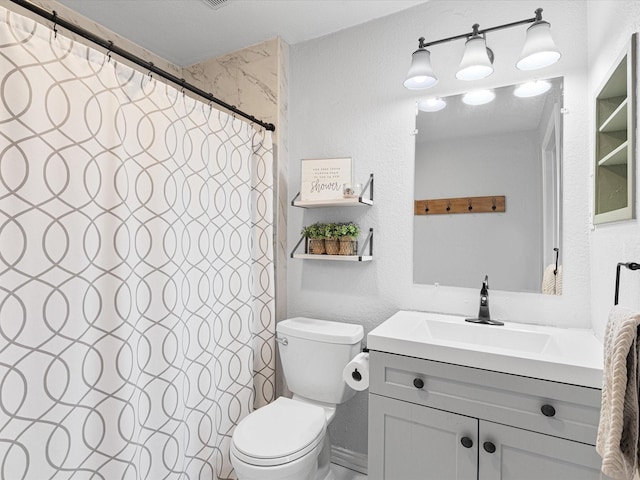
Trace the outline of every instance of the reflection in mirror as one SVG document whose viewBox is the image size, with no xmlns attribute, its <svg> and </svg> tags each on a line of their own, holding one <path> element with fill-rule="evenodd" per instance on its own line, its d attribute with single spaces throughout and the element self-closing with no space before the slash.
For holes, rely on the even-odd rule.
<svg viewBox="0 0 640 480">
<path fill-rule="evenodd" d="M 479 288 L 485 275 L 490 275 L 493 289 L 524 292 L 560 294 L 562 290 L 562 146 L 562 78 L 547 80 L 552 85 L 548 91 L 532 96 L 514 96 L 516 85 L 493 89 L 496 98 L 488 104 L 471 106 L 463 103 L 461 95 L 444 98 L 447 106 L 437 111 L 419 111 L 417 118 L 414 197 L 417 203 L 414 221 L 414 283 Z M 461 213 L 442 212 L 424 206 L 424 200 L 457 199 L 466 205 L 471 197 L 492 197 L 505 196 L 505 212 L 495 210 L 480 214 L 463 208 Z M 520 95 L 532 95 L 526 89 Z"/>
</svg>

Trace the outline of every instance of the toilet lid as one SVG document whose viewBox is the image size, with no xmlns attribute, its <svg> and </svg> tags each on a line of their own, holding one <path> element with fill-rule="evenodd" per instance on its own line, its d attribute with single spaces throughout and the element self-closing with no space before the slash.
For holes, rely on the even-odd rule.
<svg viewBox="0 0 640 480">
<path fill-rule="evenodd" d="M 276 465 L 290 462 L 302 456 L 311 450 L 323 439 L 326 428 L 326 419 L 324 411 L 321 407 L 281 397 L 274 402 L 253 412 L 239 423 L 234 432 L 232 446 L 235 454 L 248 463 L 256 465 Z"/>
</svg>

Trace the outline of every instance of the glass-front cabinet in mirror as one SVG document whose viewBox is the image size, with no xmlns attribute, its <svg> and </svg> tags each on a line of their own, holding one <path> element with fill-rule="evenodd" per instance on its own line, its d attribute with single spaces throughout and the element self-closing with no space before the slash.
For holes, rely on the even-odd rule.
<svg viewBox="0 0 640 480">
<path fill-rule="evenodd" d="M 634 114 L 635 104 L 635 81 L 636 33 L 625 50 L 608 73 L 596 95 L 595 104 L 595 124 L 594 215 L 594 224 L 630 219 L 633 218 L 633 178 L 635 118 Z"/>
<path fill-rule="evenodd" d="M 488 274 L 494 289 L 525 292 L 560 294 L 562 289 L 562 123 L 563 79 L 555 78 L 518 85 L 505 86 L 485 92 L 484 97 L 494 100 L 483 104 L 468 95 L 457 95 L 422 104 L 417 117 L 414 199 L 414 281 L 418 283 L 477 288 Z"/>
</svg>

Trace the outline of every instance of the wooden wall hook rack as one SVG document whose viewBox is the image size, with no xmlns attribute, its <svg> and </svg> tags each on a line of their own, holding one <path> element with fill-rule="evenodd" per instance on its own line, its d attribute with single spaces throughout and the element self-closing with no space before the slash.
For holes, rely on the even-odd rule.
<svg viewBox="0 0 640 480">
<path fill-rule="evenodd" d="M 414 205 L 414 215 L 420 215 L 449 214 L 468 213 L 497 213 L 506 211 L 506 196 L 494 196 L 472 197 L 447 198 L 435 199 L 415 200 Z"/>
</svg>

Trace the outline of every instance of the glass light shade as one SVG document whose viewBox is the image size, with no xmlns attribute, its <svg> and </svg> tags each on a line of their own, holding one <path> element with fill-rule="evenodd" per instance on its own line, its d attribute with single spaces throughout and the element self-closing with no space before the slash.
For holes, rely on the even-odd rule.
<svg viewBox="0 0 640 480">
<path fill-rule="evenodd" d="M 545 21 L 537 21 L 530 26 L 527 30 L 525 43 L 521 54 L 516 66 L 519 70 L 532 70 L 548 66 L 556 62 L 560 59 L 561 55 L 551 36 L 549 23 Z"/>
<path fill-rule="evenodd" d="M 462 100 L 465 104 L 474 106 L 487 104 L 495 99 L 495 95 L 494 91 L 490 90 L 477 90 L 470 92 L 466 93 L 462 98 Z"/>
<path fill-rule="evenodd" d="M 534 81 L 525 83 L 520 85 L 515 88 L 514 93 L 515 96 L 523 98 L 533 97 L 542 94 L 546 92 L 551 88 L 551 84 L 547 81 L 541 80 L 543 81 Z"/>
<path fill-rule="evenodd" d="M 476 35 L 467 40 L 463 57 L 455 77 L 461 80 L 476 80 L 484 78 L 490 75 L 494 70 L 492 66 L 492 60 L 490 59 L 485 40 L 482 36 Z"/>
<path fill-rule="evenodd" d="M 404 86 L 409 89 L 425 89 L 434 86 L 438 80 L 433 72 L 430 61 L 430 52 L 424 48 L 420 48 L 412 54 L 412 60 L 410 68 L 406 78 L 404 82 Z"/>
<path fill-rule="evenodd" d="M 442 99 L 438 97 L 434 97 L 418 102 L 418 110 L 426 112 L 436 112 L 441 110 L 446 107 L 446 102 Z"/>
</svg>

